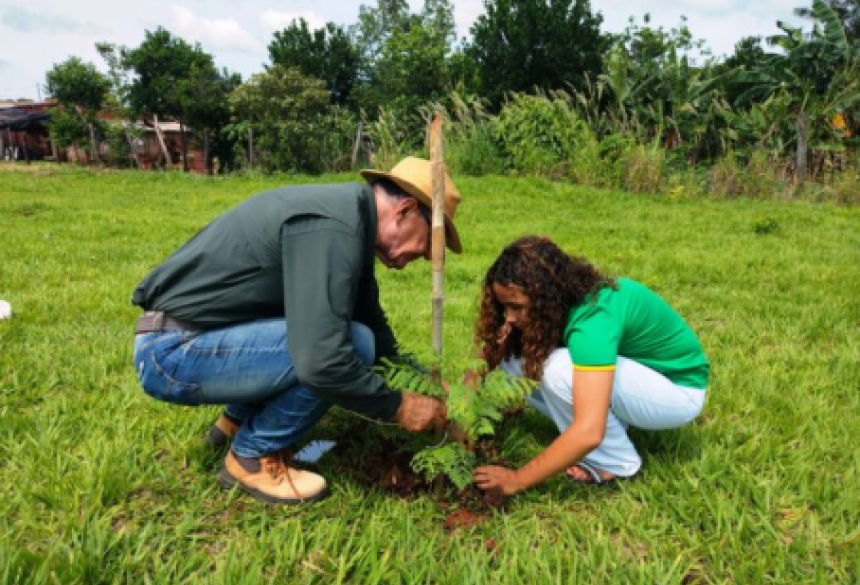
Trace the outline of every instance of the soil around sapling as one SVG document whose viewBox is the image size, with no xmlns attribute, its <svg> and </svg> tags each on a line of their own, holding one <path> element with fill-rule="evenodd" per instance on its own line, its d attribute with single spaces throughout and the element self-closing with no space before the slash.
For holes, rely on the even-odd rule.
<svg viewBox="0 0 860 585">
<path fill-rule="evenodd" d="M 330 462 L 338 471 L 366 488 L 393 495 L 408 500 L 419 497 L 426 497 L 436 502 L 443 511 L 447 511 L 442 527 L 447 531 L 471 527 L 479 523 L 494 510 L 503 508 L 506 497 L 499 491 L 482 492 L 473 484 L 459 491 L 446 478 L 440 490 L 434 482 L 427 482 L 423 476 L 413 471 L 409 465 L 415 453 L 403 450 L 403 445 L 397 439 L 370 433 L 361 433 L 356 436 L 351 435 L 339 441 L 330 454 Z M 475 447 L 479 461 L 497 465 L 505 465 L 491 440 L 482 440 Z"/>
</svg>

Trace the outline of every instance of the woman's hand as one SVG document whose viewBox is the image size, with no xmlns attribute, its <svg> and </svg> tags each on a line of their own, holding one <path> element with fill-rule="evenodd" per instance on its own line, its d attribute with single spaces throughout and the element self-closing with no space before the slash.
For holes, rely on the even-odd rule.
<svg viewBox="0 0 860 585">
<path fill-rule="evenodd" d="M 480 489 L 485 491 L 493 489 L 497 489 L 507 496 L 513 495 L 522 488 L 517 471 L 501 466 L 482 466 L 477 468 L 474 473 L 473 478 L 476 484 Z"/>
</svg>

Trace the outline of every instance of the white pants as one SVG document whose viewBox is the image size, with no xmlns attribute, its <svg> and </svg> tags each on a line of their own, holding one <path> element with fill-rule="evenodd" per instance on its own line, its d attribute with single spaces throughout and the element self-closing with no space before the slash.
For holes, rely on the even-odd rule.
<svg viewBox="0 0 860 585">
<path fill-rule="evenodd" d="M 601 444 L 584 458 L 585 462 L 599 469 L 624 477 L 633 475 L 640 469 L 642 461 L 626 432 L 628 425 L 649 430 L 657 430 L 677 428 L 693 420 L 701 411 L 705 402 L 706 391 L 676 385 L 663 375 L 631 359 L 618 357 L 605 435 Z M 573 422 L 573 367 L 568 349 L 561 348 L 554 351 L 546 361 L 540 386 L 528 399 L 529 403 L 554 421 L 561 433 Z M 520 360 L 508 359 L 499 364 L 505 372 L 516 377 L 522 377 L 522 365 Z"/>
</svg>

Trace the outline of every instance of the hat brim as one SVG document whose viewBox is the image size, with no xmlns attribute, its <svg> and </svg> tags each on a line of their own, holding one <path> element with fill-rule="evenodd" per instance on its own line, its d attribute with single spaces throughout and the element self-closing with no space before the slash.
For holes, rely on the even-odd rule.
<svg viewBox="0 0 860 585">
<path fill-rule="evenodd" d="M 400 177 L 395 176 L 390 173 L 376 170 L 364 170 L 359 172 L 363 178 L 369 182 L 373 182 L 374 179 L 384 178 L 390 180 L 396 184 L 426 207 L 432 209 L 432 199 L 413 183 Z M 446 213 L 444 214 L 446 237 L 446 246 L 454 253 L 459 254 L 463 251 L 459 235 L 452 219 Z"/>
</svg>

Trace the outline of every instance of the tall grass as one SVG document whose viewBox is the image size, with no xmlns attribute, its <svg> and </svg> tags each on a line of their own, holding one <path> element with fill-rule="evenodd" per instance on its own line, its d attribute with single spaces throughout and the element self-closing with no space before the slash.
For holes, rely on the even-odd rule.
<svg viewBox="0 0 860 585">
<path fill-rule="evenodd" d="M 778 175 L 775 163 L 766 151 L 754 151 L 745 164 L 739 160 L 734 151 L 729 151 L 726 155 L 717 161 L 711 171 L 711 179 L 710 190 L 711 194 L 720 197 L 736 197 L 740 196 L 755 197 L 767 197 L 784 190 L 785 184 Z"/>
<path fill-rule="evenodd" d="M 371 166 L 378 169 L 390 169 L 399 161 L 406 156 L 414 154 L 421 149 L 421 138 L 415 130 L 415 122 L 406 118 L 403 113 L 390 108 L 382 107 L 379 111 L 376 120 L 365 119 L 367 134 L 370 140 L 372 153 Z"/>
<path fill-rule="evenodd" d="M 496 119 L 487 112 L 484 101 L 476 97 L 463 97 L 455 92 L 451 94 L 449 108 L 439 103 L 432 104 L 421 111 L 428 127 L 431 119 L 438 112 L 444 116 L 443 134 L 445 142 L 444 153 L 447 169 L 456 175 L 482 176 L 492 174 L 501 174 L 505 172 L 500 143 L 497 137 Z"/>
</svg>

